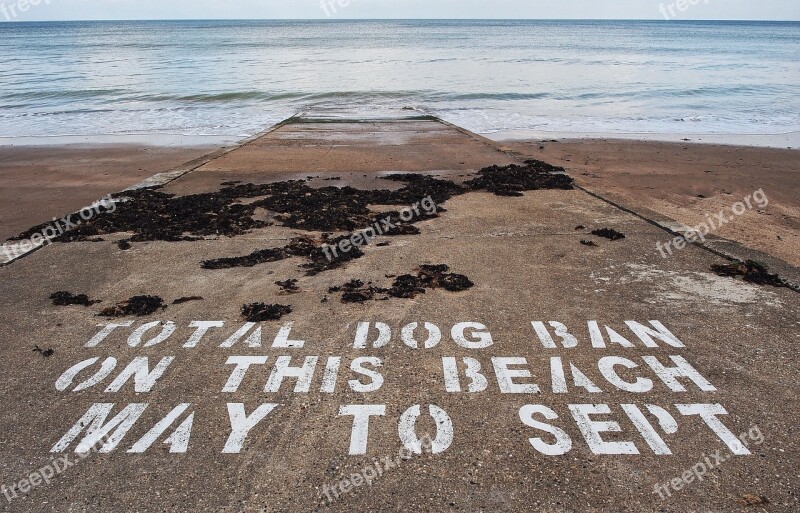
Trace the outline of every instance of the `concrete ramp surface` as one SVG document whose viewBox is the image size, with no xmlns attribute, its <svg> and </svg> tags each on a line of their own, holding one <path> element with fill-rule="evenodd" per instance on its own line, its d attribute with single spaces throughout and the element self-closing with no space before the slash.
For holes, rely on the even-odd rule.
<svg viewBox="0 0 800 513">
<path fill-rule="evenodd" d="M 161 188 L 135 191 L 77 227 L 78 236 L 48 245 L 0 269 L 0 348 L 3 509 L 10 511 L 197 511 L 254 512 L 345 511 L 624 511 L 649 512 L 798 511 L 798 427 L 800 404 L 796 353 L 800 312 L 797 291 L 711 272 L 729 261 L 691 244 L 664 257 L 656 248 L 674 235 L 577 188 L 558 170 L 537 162 L 521 163 L 482 138 L 432 118 L 368 121 L 295 119 L 228 151 L 159 179 Z"/>
</svg>

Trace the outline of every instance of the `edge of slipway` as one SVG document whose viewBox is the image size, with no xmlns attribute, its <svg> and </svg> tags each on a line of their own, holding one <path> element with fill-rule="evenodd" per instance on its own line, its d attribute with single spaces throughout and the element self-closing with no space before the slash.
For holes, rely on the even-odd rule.
<svg viewBox="0 0 800 513">
<path fill-rule="evenodd" d="M 164 172 L 158 173 L 146 179 L 119 192 L 133 191 L 145 188 L 163 186 L 205 165 L 263 137 L 291 122 L 291 117 L 269 128 L 252 136 L 242 140 L 228 147 L 224 147 L 175 167 Z M 18 249 L 19 244 L 0 244 L 0 252 L 5 252 L 7 256 L 13 253 L 14 257 L 4 262 L 0 262 L 0 268 L 7 266 L 37 251 L 50 244 L 49 240 L 25 250 Z M 65 217 L 79 216 L 79 212 L 65 214 Z M 97 200 L 94 204 L 102 203 L 102 200 Z"/>
<path fill-rule="evenodd" d="M 800 293 L 800 269 L 772 255 L 750 248 L 731 240 L 711 236 L 702 242 L 691 236 L 691 229 L 672 219 L 652 211 L 648 212 L 634 210 L 582 185 L 575 183 L 575 188 L 614 207 L 634 216 L 676 237 L 682 238 L 688 243 L 703 249 L 732 262 L 750 260 L 762 262 L 778 275 L 791 290 Z M 156 174 L 139 183 L 125 189 L 121 192 L 138 190 L 143 188 L 163 186 L 209 163 L 249 144 L 287 125 L 313 123 L 328 123 L 332 124 L 419 121 L 433 121 L 454 129 L 475 141 L 483 144 L 517 162 L 523 162 L 525 158 L 504 148 L 497 142 L 432 115 L 395 118 L 364 119 L 326 118 L 307 117 L 302 114 L 290 117 L 268 128 L 229 147 L 225 147 L 161 173 Z M 18 254 L 10 260 L 0 263 L 0 267 L 4 267 L 50 244 L 46 242 Z M 0 251 L 7 247 L 13 248 L 17 245 L 1 245 Z"/>
<path fill-rule="evenodd" d="M 679 237 L 683 239 L 689 244 L 699 247 L 731 262 L 751 260 L 763 263 L 773 272 L 777 274 L 787 287 L 796 292 L 800 292 L 800 269 L 778 258 L 763 252 L 753 249 L 731 240 L 712 236 L 703 241 L 697 240 L 692 229 L 677 221 L 661 214 L 651 211 L 646 212 L 634 210 L 582 185 L 575 183 L 574 187 L 589 195 L 638 218 L 668 233 L 674 237 Z M 453 128 L 477 141 L 487 145 L 510 158 L 519 162 L 526 160 L 523 156 L 510 151 L 504 148 L 497 142 L 440 119 L 438 121 Z"/>
</svg>

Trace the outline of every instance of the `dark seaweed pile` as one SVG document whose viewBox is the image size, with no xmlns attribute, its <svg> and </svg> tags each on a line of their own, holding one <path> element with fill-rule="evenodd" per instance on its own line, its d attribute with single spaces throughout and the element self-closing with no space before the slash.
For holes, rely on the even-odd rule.
<svg viewBox="0 0 800 513">
<path fill-rule="evenodd" d="M 61 306 L 77 305 L 89 307 L 102 301 L 97 300 L 90 300 L 86 294 L 74 294 L 64 291 L 60 291 L 52 294 L 50 298 L 55 306 Z"/>
<path fill-rule="evenodd" d="M 41 354 L 44 358 L 48 358 L 52 356 L 55 352 L 52 348 L 44 349 L 41 348 L 37 345 L 35 345 L 32 351 Z"/>
<path fill-rule="evenodd" d="M 777 274 L 770 273 L 766 265 L 752 260 L 748 260 L 744 262 L 738 261 L 728 264 L 716 264 L 711 266 L 712 271 L 720 276 L 729 277 L 742 277 L 744 281 L 760 285 L 767 285 L 777 287 L 789 287 Z"/>
<path fill-rule="evenodd" d="M 473 287 L 474 283 L 469 280 L 466 276 L 458 274 L 450 273 L 448 265 L 422 265 L 416 278 L 424 287 L 433 289 L 438 288 L 443 288 L 448 291 L 455 292 L 466 290 Z"/>
<path fill-rule="evenodd" d="M 249 304 L 243 305 L 241 312 L 243 316 L 249 322 L 258 322 L 278 320 L 282 317 L 292 312 L 291 306 L 283 305 L 270 305 L 263 303 L 253 303 Z"/>
<path fill-rule="evenodd" d="M 445 202 L 453 196 L 465 192 L 463 188 L 452 182 L 422 175 L 409 174 L 387 176 L 387 180 L 407 182 L 401 189 L 395 191 L 385 190 L 361 190 L 350 187 L 328 187 L 314 189 L 301 182 L 281 182 L 270 185 L 269 197 L 253 204 L 281 214 L 278 218 L 284 226 L 310 231 L 353 231 L 379 222 L 386 217 L 391 217 L 397 224 L 406 226 L 433 216 L 421 216 L 407 223 L 400 220 L 398 212 L 376 214 L 369 209 L 369 205 L 410 205 L 430 196 L 436 204 Z"/>
<path fill-rule="evenodd" d="M 277 220 L 287 227 L 310 231 L 352 231 L 369 226 L 389 216 L 398 226 L 397 234 L 414 233 L 413 224 L 438 215 L 424 213 L 407 222 L 400 221 L 399 212 L 375 213 L 370 210 L 369 205 L 411 205 L 429 196 L 438 206 L 454 196 L 477 190 L 486 190 L 500 194 L 539 189 L 572 189 L 572 179 L 563 174 L 552 174 L 563 170 L 538 161 L 527 161 L 525 165 L 493 166 L 480 170 L 477 178 L 460 185 L 451 181 L 418 174 L 398 174 L 387 176 L 386 180 L 405 182 L 399 190 L 361 190 L 350 187 L 334 187 L 312 188 L 303 180 L 286 181 L 260 185 L 226 182 L 219 191 L 181 196 L 166 193 L 152 187 L 116 194 L 116 210 L 98 215 L 54 239 L 61 242 L 85 241 L 100 235 L 119 233 L 134 233 L 120 245 L 128 248 L 128 242 L 155 241 L 189 241 L 211 236 L 236 236 L 271 224 L 253 217 L 257 209 L 262 208 L 277 214 Z M 49 225 L 44 224 L 31 228 L 15 239 L 27 238 Z"/>
<path fill-rule="evenodd" d="M 226 187 L 217 192 L 176 197 L 153 188 L 148 188 L 120 193 L 114 197 L 127 199 L 117 203 L 116 211 L 103 213 L 52 239 L 61 242 L 85 241 L 99 235 L 127 232 L 135 234 L 128 241 L 135 242 L 159 240 L 166 241 L 196 240 L 205 236 L 224 235 L 233 236 L 245 233 L 249 230 L 266 226 L 265 222 L 252 219 L 256 206 L 235 203 L 240 198 L 257 196 L 255 189 L 238 191 L 236 187 Z M 21 234 L 18 238 L 26 238 L 48 225 L 44 223 Z"/>
<path fill-rule="evenodd" d="M 278 248 L 259 250 L 245 256 L 207 260 L 202 262 L 202 267 L 206 269 L 225 269 L 237 267 L 252 267 L 259 264 L 280 261 L 295 256 L 303 256 L 308 257 L 316 247 L 316 243 L 312 239 L 306 238 L 295 238 L 286 246 Z"/>
<path fill-rule="evenodd" d="M 248 255 L 239 257 L 230 257 L 203 261 L 201 265 L 206 269 L 218 270 L 239 267 L 252 267 L 260 264 L 279 261 L 295 256 L 306 258 L 309 262 L 303 265 L 309 275 L 315 275 L 327 270 L 338 268 L 351 260 L 359 258 L 365 254 L 357 247 L 352 247 L 349 252 L 338 251 L 334 254 L 330 247 L 335 247 L 341 240 L 350 239 L 350 234 L 326 241 L 330 249 L 326 252 L 323 245 L 308 238 L 294 238 L 290 244 L 283 247 L 256 251 Z"/>
<path fill-rule="evenodd" d="M 448 265 L 421 265 L 417 275 L 406 274 L 396 277 L 391 287 L 385 288 L 373 286 L 371 282 L 366 284 L 361 280 L 353 280 L 341 286 L 329 288 L 329 293 L 335 293 L 342 292 L 342 303 L 360 303 L 375 299 L 384 300 L 391 298 L 413 298 L 429 289 L 443 288 L 448 291 L 455 292 L 466 290 L 474 286 L 473 282 L 463 275 L 450 273 Z"/>
<path fill-rule="evenodd" d="M 297 285 L 298 281 L 297 279 L 290 279 L 282 281 L 276 281 L 275 284 L 280 288 L 282 292 L 287 293 L 293 293 L 299 291 L 299 286 Z"/>
<path fill-rule="evenodd" d="M 472 190 L 486 190 L 500 196 L 510 196 L 515 197 L 522 196 L 523 191 L 546 189 L 553 189 L 572 190 L 574 181 L 570 177 L 563 173 L 565 169 L 552 166 L 543 162 L 528 159 L 525 166 L 515 165 L 486 167 L 478 172 L 479 177 L 464 183 Z"/>
<path fill-rule="evenodd" d="M 362 280 L 354 279 L 344 285 L 330 288 L 328 293 L 333 293 L 342 292 L 342 302 L 347 303 L 360 303 L 375 299 L 375 295 L 385 295 L 389 293 L 389 289 L 376 287 L 372 286 L 371 282 L 366 286 Z M 387 297 L 382 297 L 381 300 L 389 299 Z"/>
<path fill-rule="evenodd" d="M 307 270 L 306 274 L 312 276 L 331 269 L 339 268 L 350 261 L 361 257 L 365 254 L 357 247 L 352 247 L 349 252 L 338 252 L 334 255 L 330 248 L 327 253 L 324 246 L 317 246 L 312 249 L 307 256 L 309 262 L 301 266 Z M 341 241 L 350 239 L 350 234 L 328 240 L 327 244 L 331 247 L 335 247 Z"/>
<path fill-rule="evenodd" d="M 259 208 L 270 211 L 283 226 L 308 231 L 333 232 L 350 232 L 335 239 L 319 241 L 308 238 L 296 238 L 284 247 L 259 250 L 248 255 L 208 260 L 201 263 L 204 269 L 227 269 L 235 267 L 247 267 L 301 256 L 309 261 L 303 265 L 309 275 L 340 267 L 364 254 L 357 246 L 346 252 L 331 252 L 330 248 L 351 237 L 352 232 L 375 225 L 383 227 L 383 235 L 412 235 L 420 233 L 415 223 L 436 217 L 445 210 L 440 206 L 454 196 L 484 189 L 499 195 L 521 195 L 521 191 L 541 189 L 571 189 L 573 181 L 558 168 L 532 159 L 523 165 L 493 166 L 481 170 L 476 178 L 461 185 L 451 181 L 418 174 L 398 174 L 386 176 L 386 180 L 404 183 L 398 190 L 361 190 L 350 187 L 334 187 L 312 188 L 303 180 L 286 181 L 259 185 L 225 181 L 219 191 L 181 196 L 166 193 L 155 188 L 146 188 L 117 194 L 116 210 L 98 215 L 54 239 L 60 242 L 87 241 L 105 234 L 128 233 L 134 234 L 118 243 L 120 249 L 128 249 L 131 242 L 154 241 L 194 241 L 206 237 L 223 236 L 234 237 L 273 223 L 253 218 Z M 437 212 L 427 212 L 421 207 L 410 220 L 403 220 L 399 211 L 373 212 L 370 205 L 401 205 L 408 207 L 429 197 L 437 206 Z M 19 238 L 26 238 L 46 227 L 41 225 L 20 234 Z"/>
<path fill-rule="evenodd" d="M 197 296 L 190 296 L 188 297 L 182 297 L 177 299 L 173 301 L 172 305 L 178 305 L 196 301 L 203 301 L 204 299 L 203 297 Z"/>
<path fill-rule="evenodd" d="M 602 229 L 595 230 L 590 233 L 596 236 L 606 238 L 613 241 L 624 239 L 627 237 L 625 235 L 613 229 L 609 228 L 604 228 Z"/>
<path fill-rule="evenodd" d="M 119 317 L 131 315 L 140 316 L 150 315 L 161 309 L 165 309 L 166 307 L 163 302 L 162 298 L 155 296 L 136 296 L 103 310 L 98 315 L 106 317 Z"/>
</svg>

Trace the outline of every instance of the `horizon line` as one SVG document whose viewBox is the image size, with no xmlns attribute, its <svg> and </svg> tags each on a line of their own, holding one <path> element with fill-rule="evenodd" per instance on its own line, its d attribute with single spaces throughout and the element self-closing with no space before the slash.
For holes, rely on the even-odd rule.
<svg viewBox="0 0 800 513">
<path fill-rule="evenodd" d="M 139 19 L 133 18 L 63 19 L 0 20 L 0 24 L 47 23 L 76 22 L 124 22 L 167 21 L 185 21 L 189 22 L 206 21 L 302 21 L 325 22 L 348 21 L 616 21 L 620 22 L 629 21 L 652 21 L 668 23 L 695 22 L 764 22 L 791 23 L 800 22 L 800 19 L 771 19 L 709 18 L 679 19 L 649 18 L 354 18 L 321 17 L 317 18 L 143 18 Z"/>
</svg>

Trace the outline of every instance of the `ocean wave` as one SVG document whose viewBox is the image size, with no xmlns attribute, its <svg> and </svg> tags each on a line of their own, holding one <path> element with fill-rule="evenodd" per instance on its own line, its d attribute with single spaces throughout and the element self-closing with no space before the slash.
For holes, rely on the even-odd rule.
<svg viewBox="0 0 800 513">
<path fill-rule="evenodd" d="M 561 131 L 768 132 L 800 130 L 800 98 L 797 94 L 797 56 L 800 52 L 800 24 L 525 21 L 497 21 L 223 22 L 105 22 L 5 24 L 0 28 L 0 135 L 42 135 L 80 131 L 88 134 L 113 132 L 256 133 L 267 125 L 298 113 L 320 113 L 331 116 L 363 116 L 408 115 L 403 106 L 438 115 L 478 132 L 487 133 L 513 128 Z"/>
<path fill-rule="evenodd" d="M 35 90 L 7 92 L 0 94 L 0 101 L 6 107 L 35 105 L 34 101 L 58 102 L 93 101 L 123 105 L 128 102 L 142 102 L 188 104 L 222 104 L 287 102 L 312 104 L 323 102 L 379 102 L 389 100 L 406 100 L 426 103 L 491 101 L 510 102 L 548 99 L 562 101 L 608 100 L 631 100 L 702 97 L 723 99 L 732 96 L 778 95 L 786 93 L 785 87 L 753 84 L 732 84 L 724 86 L 706 86 L 689 88 L 665 87 L 633 88 L 623 91 L 594 90 L 586 91 L 489 92 L 468 92 L 423 90 L 401 91 L 331 91 L 309 92 L 272 92 L 253 90 L 237 90 L 186 94 L 137 92 L 124 89 L 50 90 Z"/>
</svg>

